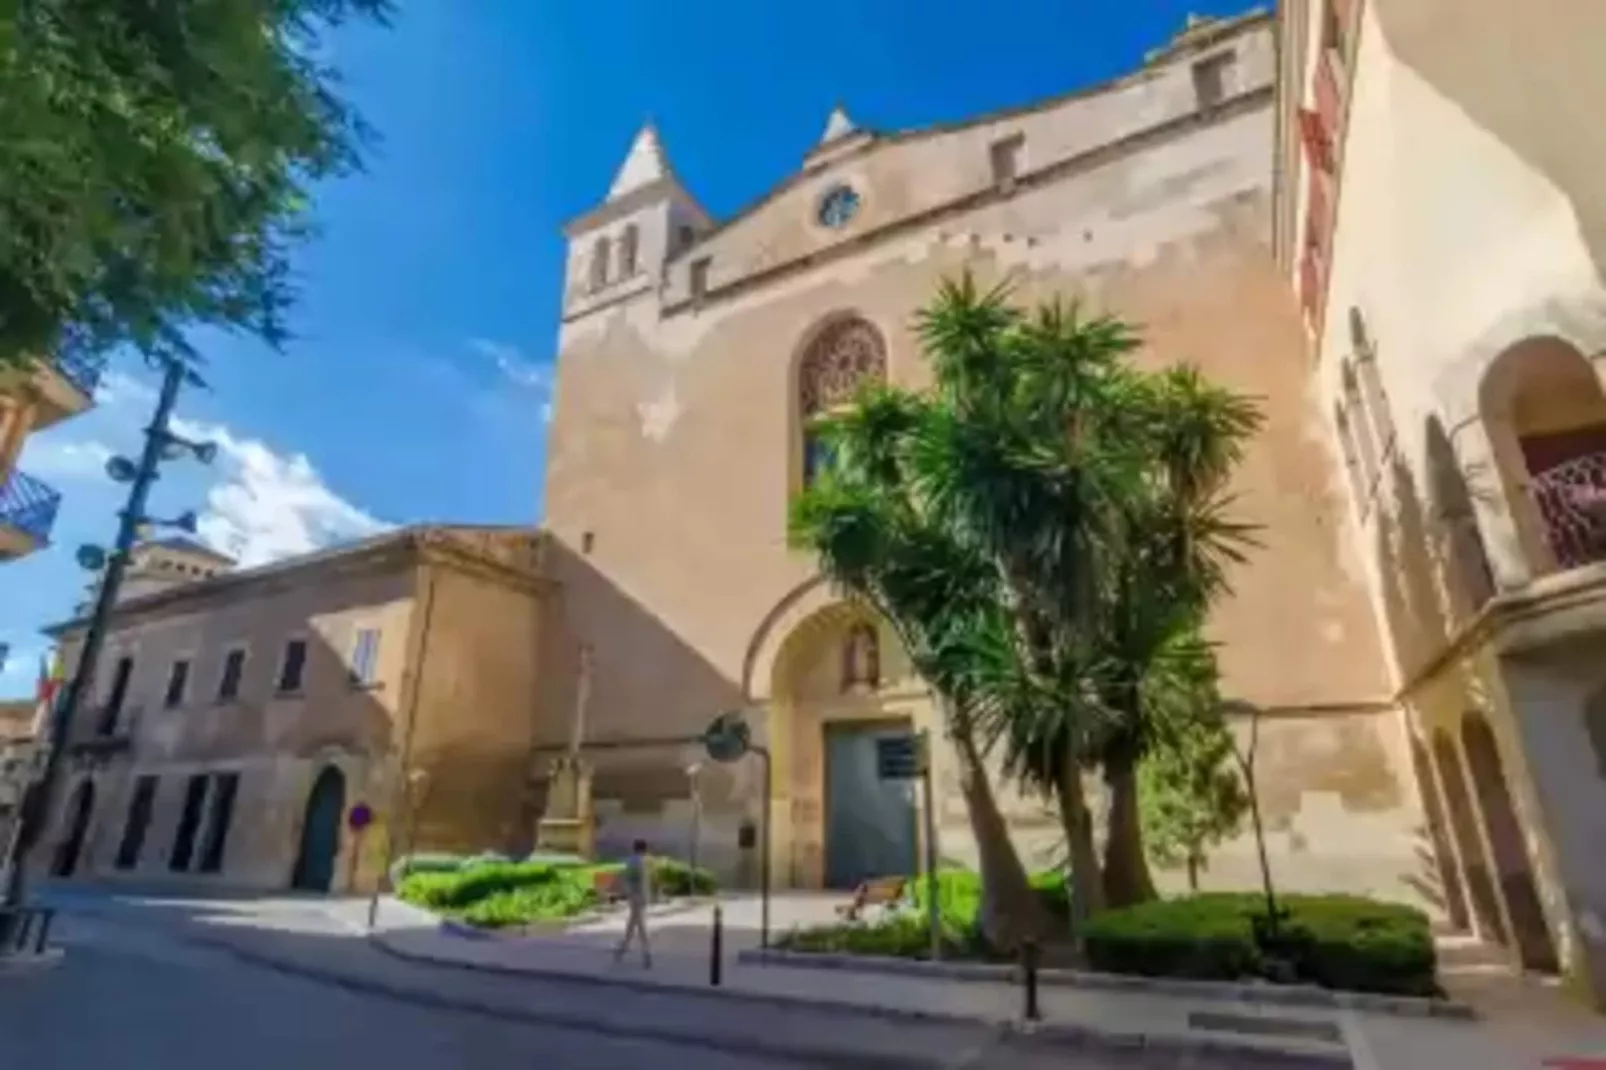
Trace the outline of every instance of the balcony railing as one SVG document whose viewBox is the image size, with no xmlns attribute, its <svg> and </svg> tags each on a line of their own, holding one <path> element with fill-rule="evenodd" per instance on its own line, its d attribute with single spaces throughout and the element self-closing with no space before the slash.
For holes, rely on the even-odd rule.
<svg viewBox="0 0 1606 1070">
<path fill-rule="evenodd" d="M 105 352 L 98 353 L 68 352 L 44 360 L 78 389 L 87 398 L 93 398 L 108 365 L 108 356 Z"/>
<path fill-rule="evenodd" d="M 1606 559 L 1606 451 L 1576 457 L 1535 475 L 1531 483 L 1531 491 L 1543 521 L 1548 541 L 1559 566 L 1566 570 Z"/>
<path fill-rule="evenodd" d="M 45 483 L 21 472 L 14 472 L 0 487 L 0 526 L 7 526 L 20 530 L 40 543 L 48 542 L 61 502 L 61 494 Z"/>
</svg>

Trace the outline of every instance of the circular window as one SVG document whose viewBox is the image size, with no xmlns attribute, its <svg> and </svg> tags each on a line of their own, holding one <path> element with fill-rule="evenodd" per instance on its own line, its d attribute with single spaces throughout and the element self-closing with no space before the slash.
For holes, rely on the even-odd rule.
<svg viewBox="0 0 1606 1070">
<path fill-rule="evenodd" d="M 855 215 L 859 207 L 861 198 L 854 189 L 846 185 L 837 185 L 828 190 L 819 201 L 818 218 L 821 224 L 828 227 L 837 228 L 846 225 Z"/>
</svg>

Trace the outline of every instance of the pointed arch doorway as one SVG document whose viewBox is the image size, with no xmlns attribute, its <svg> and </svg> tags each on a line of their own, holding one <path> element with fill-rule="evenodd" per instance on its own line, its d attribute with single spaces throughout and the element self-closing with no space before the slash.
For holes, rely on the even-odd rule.
<svg viewBox="0 0 1606 1070">
<path fill-rule="evenodd" d="M 346 803 L 346 787 L 344 774 L 331 764 L 321 770 L 308 796 L 301 831 L 298 852 L 290 884 L 294 890 L 327 893 L 332 888 L 340 845 L 341 825 Z"/>
<path fill-rule="evenodd" d="M 52 876 L 59 878 L 71 878 L 76 874 L 88 833 L 94 806 L 95 794 L 93 782 L 85 778 L 75 790 L 69 809 L 70 814 L 68 835 L 60 844 L 52 869 Z"/>
</svg>

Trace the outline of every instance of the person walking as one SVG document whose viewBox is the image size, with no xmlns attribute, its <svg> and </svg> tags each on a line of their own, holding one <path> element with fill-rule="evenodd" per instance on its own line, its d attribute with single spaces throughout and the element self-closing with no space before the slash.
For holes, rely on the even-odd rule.
<svg viewBox="0 0 1606 1070">
<path fill-rule="evenodd" d="M 631 855 L 625 861 L 622 876 L 628 907 L 627 922 L 623 938 L 615 952 L 615 962 L 620 961 L 635 939 L 639 939 L 644 968 L 651 968 L 652 963 L 650 946 L 646 924 L 646 911 L 651 899 L 651 879 L 646 840 L 638 839 L 633 844 Z"/>
</svg>

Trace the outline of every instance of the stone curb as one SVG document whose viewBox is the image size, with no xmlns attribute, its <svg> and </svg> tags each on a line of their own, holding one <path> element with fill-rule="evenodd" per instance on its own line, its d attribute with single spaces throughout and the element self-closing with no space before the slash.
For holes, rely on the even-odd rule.
<svg viewBox="0 0 1606 1070">
<path fill-rule="evenodd" d="M 1373 1013 L 1399 1017 L 1475 1021 L 1479 1015 L 1472 1007 L 1452 1000 L 1339 991 L 1304 985 L 1241 984 L 1121 975 L 1051 968 L 1040 970 L 1039 979 L 1043 986 L 1148 994 L 1208 1001 L 1298 1007 L 1316 1007 Z M 978 963 L 938 963 L 890 958 L 774 950 L 743 950 L 736 955 L 739 964 L 888 974 L 976 982 L 1014 982 L 1016 967 Z"/>
<path fill-rule="evenodd" d="M 855 1004 L 823 997 L 750 992 L 730 988 L 700 989 L 668 982 L 549 969 L 503 966 L 443 958 L 399 950 L 376 934 L 369 937 L 371 945 L 402 961 L 448 969 L 538 980 L 552 980 L 701 999 L 717 999 L 780 1008 L 803 1008 L 837 1014 L 911 1023 L 987 1027 L 1025 1046 L 1108 1054 L 1161 1053 L 1183 1057 L 1206 1056 L 1228 1060 L 1233 1066 L 1260 1066 L 1307 1070 L 1352 1070 L 1354 1064 L 1347 1052 L 1321 1051 L 1310 1048 L 1277 1048 L 1267 1044 L 1249 1044 L 1211 1037 L 1189 1037 L 1101 1030 L 1079 1025 L 1000 1021 L 961 1013 Z"/>
</svg>

